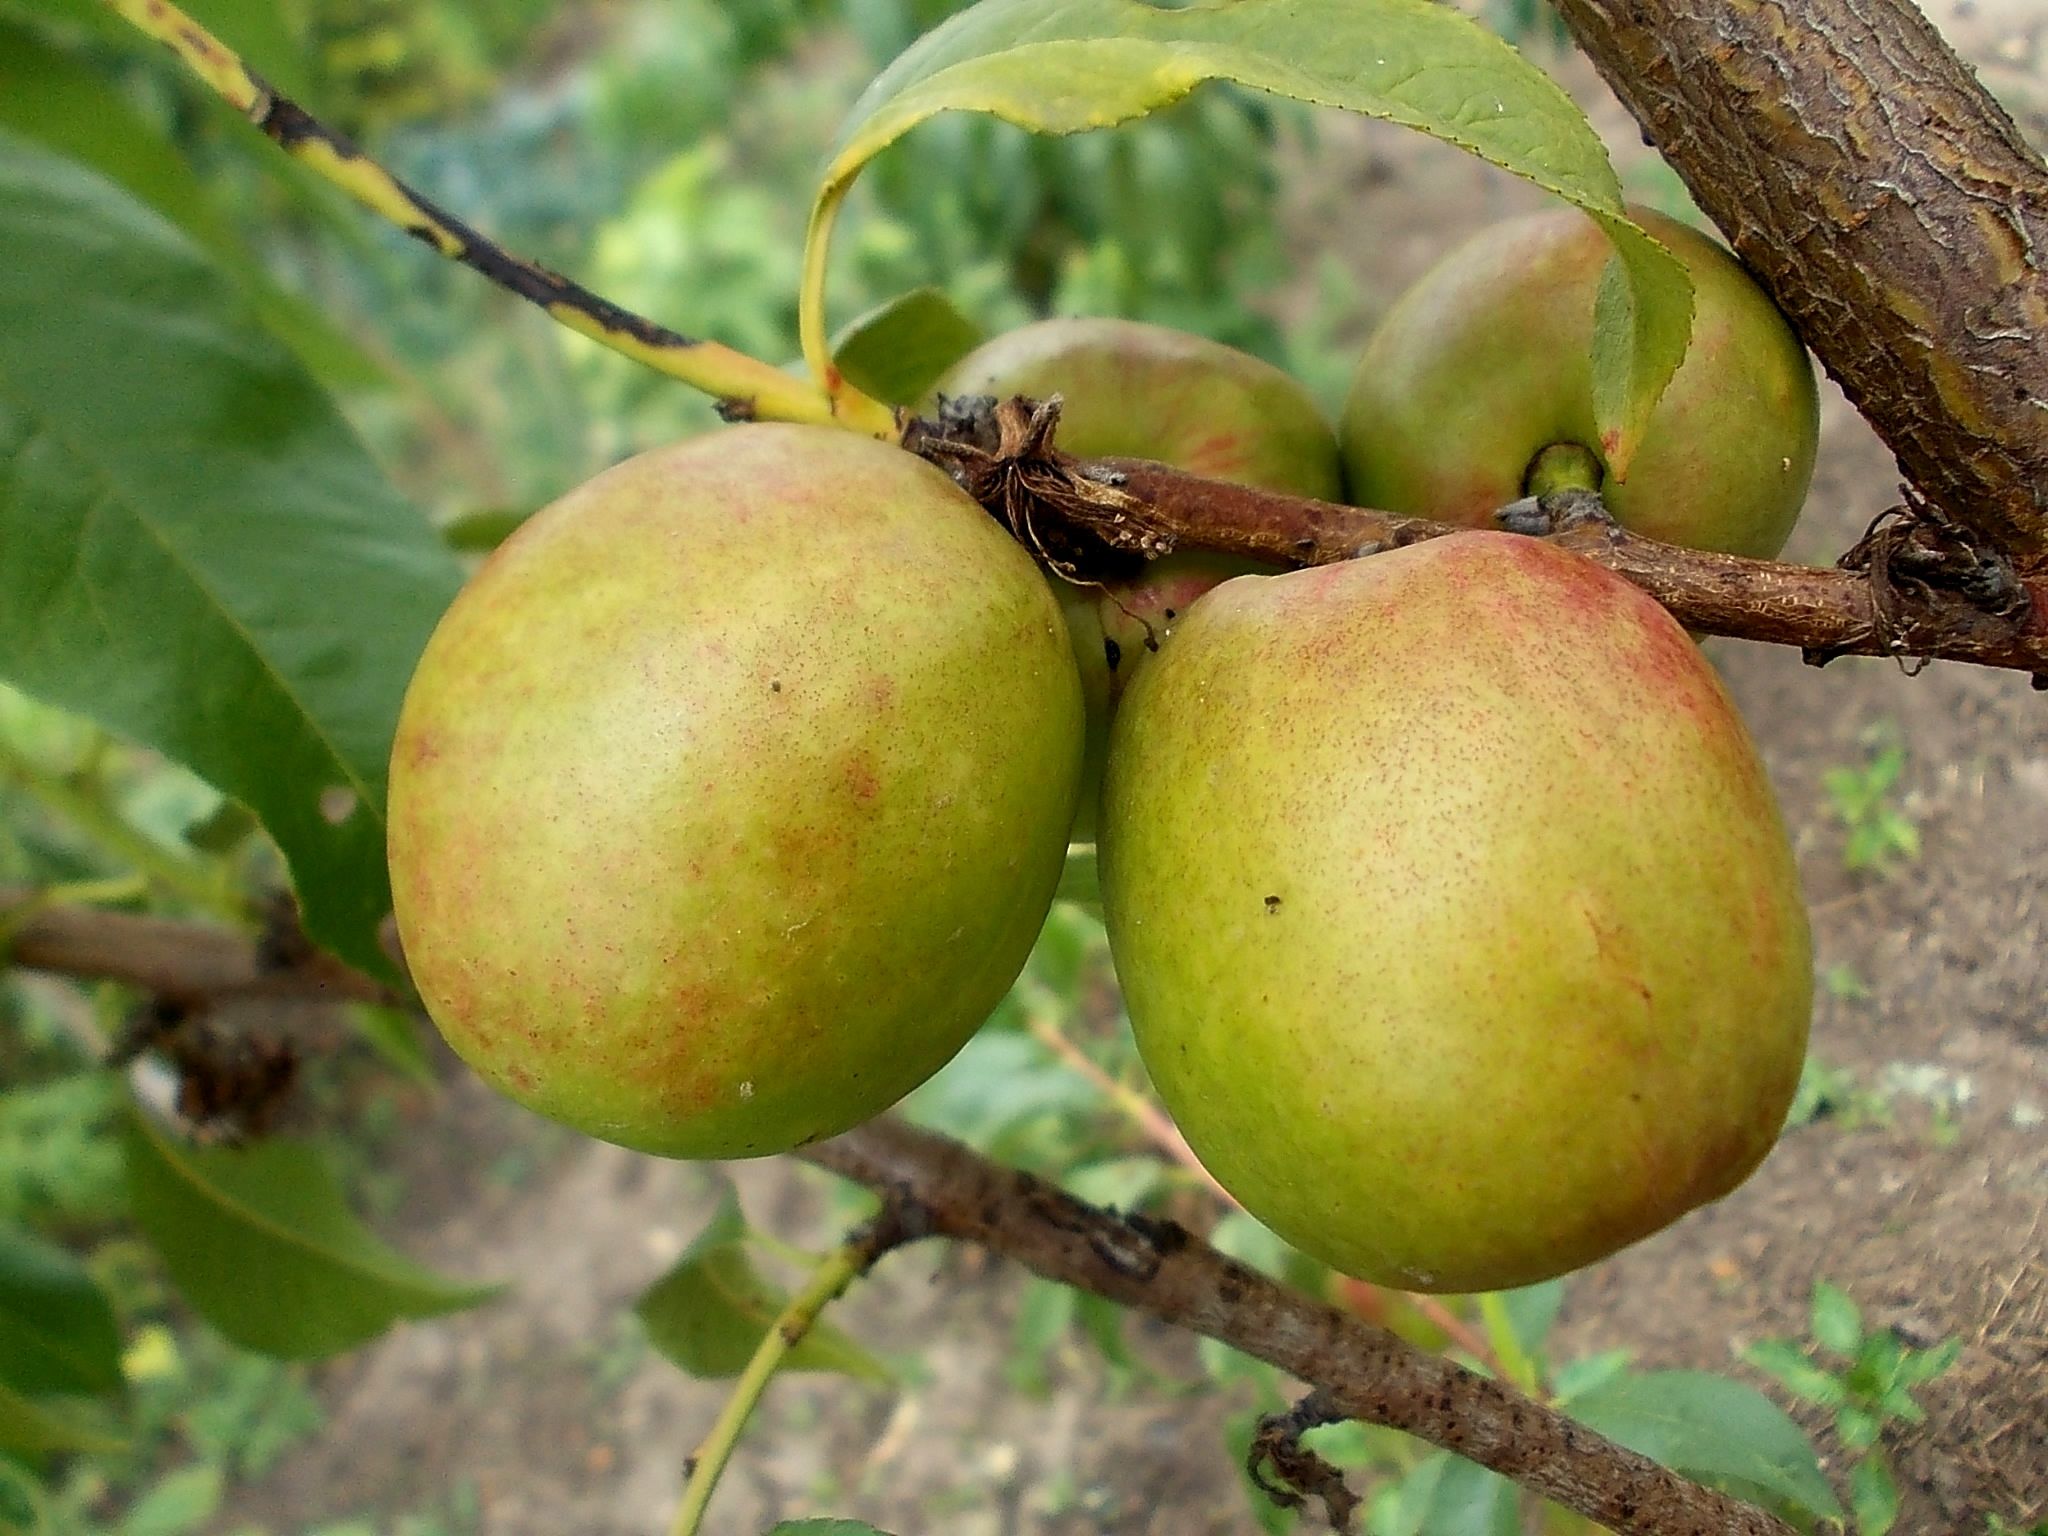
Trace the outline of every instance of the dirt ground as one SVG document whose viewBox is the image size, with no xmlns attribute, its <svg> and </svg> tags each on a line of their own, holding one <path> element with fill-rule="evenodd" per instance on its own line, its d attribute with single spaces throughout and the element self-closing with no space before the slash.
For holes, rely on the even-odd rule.
<svg viewBox="0 0 2048 1536">
<path fill-rule="evenodd" d="M 1959 1334 L 1961 1362 L 1921 1394 L 1930 1420 L 1887 1438 L 1909 1500 L 1901 1532 L 1982 1532 L 1993 1513 L 2019 1527 L 2048 1516 L 2048 905 L 2048 700 L 2019 677 L 1943 666 L 1911 679 L 1890 664 L 1848 660 L 1816 672 L 1785 651 L 1716 641 L 1710 648 L 1759 737 L 1800 851 L 1824 976 L 1813 1051 L 1889 1102 L 1888 1124 L 1825 1119 L 1792 1131 L 1758 1175 L 1733 1197 L 1574 1280 L 1561 1332 L 1566 1352 L 1627 1345 L 1646 1363 L 1728 1369 L 1745 1340 L 1802 1333 L 1813 1282 L 1825 1277 L 1917 1343 Z M 325 1520 L 447 1508 L 452 1488 L 472 1487 L 489 1536 L 642 1536 L 666 1528 L 683 1460 L 724 1397 L 635 1348 L 620 1314 L 691 1238 L 711 1208 L 709 1175 L 547 1132 L 462 1080 L 405 1154 L 414 1193 L 398 1230 L 414 1253 L 450 1271 L 517 1282 L 502 1302 L 443 1322 L 405 1327 L 321 1374 L 330 1430 L 234 1502 L 220 1529 L 252 1521 L 291 1533 Z M 1077 1348 L 1058 1358 L 1049 1395 L 1019 1395 L 1003 1374 L 1021 1277 L 962 1254 L 920 1249 L 893 1256 L 836 1318 L 881 1355 L 915 1363 L 902 1393 L 809 1376 L 780 1382 L 714 1504 L 711 1529 L 740 1536 L 802 1514 L 858 1516 L 906 1536 L 1236 1534 L 1254 1529 L 1220 1442 L 1228 1401 L 1149 1386 L 1111 1395 L 1096 1357 Z M 1292 216 L 1310 249 L 1339 228 L 1341 258 L 1384 301 L 1462 233 L 1537 201 L 1525 188 L 1421 139 L 1363 124 L 1331 122 Z M 1920 857 L 1890 879 L 1847 874 L 1822 773 L 1866 761 L 1870 731 L 1888 732 L 1909 750 L 1901 793 L 1925 840 Z M 1828 391 L 1818 479 L 1791 557 L 1827 562 L 1895 497 L 1895 468 L 1852 409 Z M 2048 5 L 1955 0 L 1940 15 L 2021 114 L 2047 105 Z M 788 1236 L 817 1235 L 829 1204 L 823 1177 L 771 1162 L 733 1169 L 753 1219 Z M 1636 133 L 1581 67 L 1555 66 L 1590 101 L 1634 188 L 1654 188 Z M 1141 1352 L 1170 1383 L 1199 1379 L 1189 1340 L 1140 1326 Z"/>
</svg>

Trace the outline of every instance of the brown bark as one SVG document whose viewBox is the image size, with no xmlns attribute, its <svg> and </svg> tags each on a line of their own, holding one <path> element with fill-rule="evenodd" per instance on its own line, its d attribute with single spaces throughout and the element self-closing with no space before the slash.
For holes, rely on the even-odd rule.
<svg viewBox="0 0 2048 1536">
<path fill-rule="evenodd" d="M 0 886 L 0 963 L 77 978 L 115 980 L 174 1003 L 193 1005 L 242 998 L 278 997 L 343 1002 L 391 1002 L 390 989 L 323 953 L 299 943 L 273 952 L 251 937 L 204 924 L 61 905 L 32 913 L 14 929 L 11 945 L 5 941 L 9 916 L 37 900 L 34 891 Z"/>
<path fill-rule="evenodd" d="M 2025 570 L 2048 573 L 2048 166 L 1910 0 L 1556 0 L 1578 41 L 1678 173 L 1933 504 L 2004 549 Z"/>
</svg>

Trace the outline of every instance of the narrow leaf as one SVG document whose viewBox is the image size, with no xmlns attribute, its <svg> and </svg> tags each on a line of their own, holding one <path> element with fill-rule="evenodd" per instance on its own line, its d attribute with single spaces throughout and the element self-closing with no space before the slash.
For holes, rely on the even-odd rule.
<svg viewBox="0 0 2048 1536">
<path fill-rule="evenodd" d="M 1837 1407 L 1846 1399 L 1847 1391 L 1841 1380 L 1812 1364 L 1796 1346 L 1785 1340 L 1761 1340 L 1745 1348 L 1741 1355 L 1745 1361 L 1768 1374 L 1796 1396 L 1829 1408 Z"/>
<path fill-rule="evenodd" d="M 1900 1510 L 1900 1494 L 1888 1464 L 1882 1454 L 1874 1454 L 1859 1462 L 1850 1473 L 1850 1498 L 1858 1536 L 1885 1536 L 1896 1521 Z"/>
<path fill-rule="evenodd" d="M 1839 1504 L 1821 1471 L 1811 1443 L 1796 1423 L 1755 1389 L 1726 1377 L 1694 1371 L 1663 1371 L 1626 1375 L 1576 1397 L 1571 1404 L 1571 1416 L 1589 1427 L 1688 1476 L 1746 1495 L 1759 1494 L 1783 1512 L 1825 1518 L 1840 1516 Z"/>
<path fill-rule="evenodd" d="M 414 661 L 460 579 L 459 567 L 422 518 L 393 492 L 329 403 L 186 237 L 116 186 L 29 143 L 0 134 L 0 549 L 0 676 L 176 758 L 257 813 L 290 862 L 311 934 L 356 965 L 389 973 L 374 935 L 389 903 L 384 861 L 384 772 L 398 704 Z"/>
<path fill-rule="evenodd" d="M 920 403 L 950 366 L 972 351 L 984 338 L 979 326 L 962 314 L 942 290 L 926 286 L 892 299 L 851 323 L 833 343 L 834 362 L 854 386 L 885 403 L 907 407 Z"/>
<path fill-rule="evenodd" d="M 1623 213 L 1618 182 L 1591 124 L 1563 90 L 1485 28 L 1434 0 L 1251 0 L 1168 9 L 1139 0 L 982 0 L 922 37 L 882 74 L 856 104 L 827 163 L 812 220 L 803 300 L 808 331 L 821 336 L 826 244 L 845 192 L 866 162 L 918 124 L 944 111 L 979 111 L 1040 133 L 1063 134 L 1113 126 L 1176 103 L 1205 81 L 1226 81 L 1318 105 L 1334 106 L 1419 129 L 1467 150 L 1572 202 L 1600 221 L 1615 243 L 1618 258 L 1596 314 L 1595 393 L 1603 446 L 1612 471 L 1624 475 L 1646 421 L 1687 349 L 1692 293 L 1682 266 Z"/>
<path fill-rule="evenodd" d="M 274 1139 L 241 1149 L 193 1147 L 176 1142 L 139 1109 L 130 1114 L 125 1134 L 132 1212 L 184 1298 L 224 1335 L 246 1348 L 279 1358 L 315 1358 L 353 1348 L 402 1319 L 426 1318 L 473 1306 L 497 1294 L 498 1286 L 462 1284 L 434 1274 L 386 1246 L 351 1215 L 332 1173 L 314 1148 Z"/>
<path fill-rule="evenodd" d="M 1811 1323 L 1814 1339 L 1824 1347 L 1841 1355 L 1854 1357 L 1863 1344 L 1863 1323 L 1859 1309 L 1847 1292 L 1824 1281 L 1816 1284 L 1811 1309 Z"/>
<path fill-rule="evenodd" d="M 27 1394 L 116 1394 L 123 1386 L 120 1334 L 110 1304 L 93 1279 L 72 1256 L 15 1227 L 0 1227 L 0 1382 Z"/>
<path fill-rule="evenodd" d="M 837 1519 L 806 1519 L 779 1523 L 765 1536 L 890 1536 L 863 1522 Z"/>
<path fill-rule="evenodd" d="M 731 1377 L 742 1370 L 788 1300 L 755 1272 L 745 1249 L 746 1223 L 730 1184 L 710 1222 L 673 1268 L 642 1295 L 634 1307 L 656 1349 L 691 1375 L 702 1378 Z M 838 1372 L 866 1380 L 889 1381 L 892 1373 L 842 1332 L 820 1320 L 786 1356 L 782 1369 Z"/>
</svg>

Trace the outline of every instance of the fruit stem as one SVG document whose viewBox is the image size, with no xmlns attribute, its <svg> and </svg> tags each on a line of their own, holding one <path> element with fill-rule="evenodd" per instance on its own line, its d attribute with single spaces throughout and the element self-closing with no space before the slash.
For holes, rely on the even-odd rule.
<svg viewBox="0 0 2048 1536">
<path fill-rule="evenodd" d="M 682 1500 L 671 1529 L 671 1536 L 696 1536 L 713 1491 L 767 1385 L 792 1349 L 805 1337 L 826 1306 L 839 1297 L 874 1260 L 877 1246 L 871 1236 L 863 1234 L 854 1236 L 819 1263 L 807 1282 L 770 1324 L 710 1430 L 690 1460 Z"/>
<path fill-rule="evenodd" d="M 205 87 L 246 117 L 283 151 L 379 217 L 543 310 L 552 320 L 608 348 L 719 399 L 729 418 L 831 423 L 844 414 L 823 391 L 773 365 L 716 342 L 688 337 L 624 310 L 570 280 L 509 253 L 399 180 L 339 133 L 323 125 L 252 72 L 235 52 L 168 0 L 102 0 L 134 29 L 166 46 Z"/>
<path fill-rule="evenodd" d="M 1566 490 L 1599 491 L 1605 474 L 1601 461 L 1591 450 L 1577 443 L 1560 442 L 1547 445 L 1532 459 L 1524 478 L 1524 495 L 1540 497 Z"/>
</svg>

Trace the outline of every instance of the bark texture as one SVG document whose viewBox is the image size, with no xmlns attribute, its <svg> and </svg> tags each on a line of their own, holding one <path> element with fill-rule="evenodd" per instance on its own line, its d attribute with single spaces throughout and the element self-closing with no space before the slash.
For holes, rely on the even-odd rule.
<svg viewBox="0 0 2048 1536">
<path fill-rule="evenodd" d="M 2048 169 L 2011 120 L 1910 0 L 1557 0 L 1558 10 L 1603 75 L 1930 501 L 1957 522 L 1996 543 L 2025 572 L 2048 570 Z"/>
</svg>

